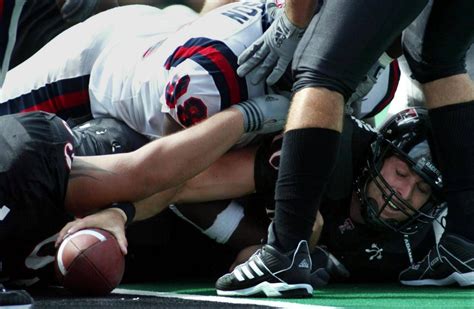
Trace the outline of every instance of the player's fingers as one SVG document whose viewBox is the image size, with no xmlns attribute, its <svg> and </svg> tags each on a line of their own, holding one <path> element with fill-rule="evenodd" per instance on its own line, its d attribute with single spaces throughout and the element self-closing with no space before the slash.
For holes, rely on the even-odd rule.
<svg viewBox="0 0 474 309">
<path fill-rule="evenodd" d="M 242 52 L 238 58 L 237 63 L 239 65 L 243 64 L 244 63 L 248 60 L 261 48 L 264 43 L 263 40 L 261 40 L 259 39 L 250 46 L 248 47 Z"/>
<path fill-rule="evenodd" d="M 123 254 L 126 255 L 127 253 L 127 249 L 128 243 L 126 238 L 124 229 L 115 229 L 113 232 L 113 233 L 117 240 L 120 248 Z"/>
<path fill-rule="evenodd" d="M 73 221 L 69 222 L 63 227 L 59 233 L 55 243 L 55 247 L 59 247 L 59 246 L 64 239 L 65 238 L 69 235 L 68 231 L 73 225 L 76 221 Z"/>
<path fill-rule="evenodd" d="M 259 50 L 243 63 L 239 66 L 237 70 L 237 74 L 241 77 L 243 77 L 247 75 L 248 74 L 260 64 L 267 56 L 270 51 L 270 49 L 265 45 L 263 45 Z"/>
<path fill-rule="evenodd" d="M 270 73 L 278 60 L 278 55 L 274 53 L 270 53 L 266 58 L 254 76 L 251 80 L 252 84 L 256 85 L 263 81 Z"/>
<path fill-rule="evenodd" d="M 76 220 L 71 226 L 67 232 L 68 234 L 72 234 L 82 229 L 88 228 L 92 228 L 97 227 L 95 224 L 91 224 L 90 220 L 82 219 L 80 220 Z"/>
<path fill-rule="evenodd" d="M 271 86 L 275 84 L 283 75 L 284 74 L 289 63 L 289 62 L 284 60 L 280 58 L 276 66 L 268 77 L 266 81 L 267 85 Z"/>
</svg>

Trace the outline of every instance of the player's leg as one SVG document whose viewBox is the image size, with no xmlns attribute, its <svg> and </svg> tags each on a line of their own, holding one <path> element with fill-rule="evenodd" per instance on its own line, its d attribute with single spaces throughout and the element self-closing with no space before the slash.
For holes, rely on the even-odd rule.
<svg viewBox="0 0 474 309">
<path fill-rule="evenodd" d="M 474 285 L 474 189 L 474 141 L 471 134 L 474 130 L 474 84 L 466 72 L 466 54 L 474 40 L 474 20 L 471 15 L 474 10 L 474 2 L 468 0 L 451 2 L 434 0 L 432 8 L 426 9 L 414 25 L 406 32 L 404 41 L 406 56 L 415 77 L 422 85 L 433 128 L 437 155 L 443 175 L 444 189 L 449 208 L 446 220 L 446 231 L 437 248 L 431 251 L 430 255 L 419 264 L 403 272 L 400 277 L 402 283 L 413 285 L 446 285 L 456 283 L 463 286 Z"/>
<path fill-rule="evenodd" d="M 422 10 L 427 1 L 333 1 L 324 1 L 319 13 L 314 17 L 296 51 L 293 64 L 296 81 L 294 85 L 295 92 L 289 114 L 283 141 L 282 154 L 275 197 L 276 201 L 275 218 L 269 230 L 268 246 L 239 267 L 232 273 L 220 278 L 216 285 L 219 295 L 251 295 L 262 292 L 268 296 L 281 296 L 288 295 L 309 296 L 312 291 L 309 281 L 311 263 L 306 242 L 310 237 L 321 197 L 324 193 L 327 181 L 333 169 L 339 145 L 339 137 L 342 129 L 344 104 L 368 70 L 401 32 Z M 236 270 L 249 268 L 252 263 L 259 265 L 260 274 L 252 272 L 252 276 L 243 275 Z"/>
</svg>

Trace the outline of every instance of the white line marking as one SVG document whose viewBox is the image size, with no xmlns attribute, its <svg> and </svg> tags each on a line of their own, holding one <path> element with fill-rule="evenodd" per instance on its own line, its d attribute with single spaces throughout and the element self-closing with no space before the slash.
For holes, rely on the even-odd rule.
<svg viewBox="0 0 474 309">
<path fill-rule="evenodd" d="M 326 306 L 314 305 L 298 304 L 292 303 L 285 301 L 275 301 L 257 300 L 241 298 L 237 298 L 217 296 L 200 296 L 196 295 L 184 294 L 161 292 L 148 291 L 128 289 L 121 288 L 117 288 L 112 291 L 113 294 L 126 294 L 131 295 L 152 296 L 166 298 L 174 298 L 187 300 L 202 301 L 221 303 L 236 304 L 243 304 L 267 306 L 271 307 L 280 308 L 311 308 L 330 309 L 337 308 L 339 307 Z"/>
</svg>

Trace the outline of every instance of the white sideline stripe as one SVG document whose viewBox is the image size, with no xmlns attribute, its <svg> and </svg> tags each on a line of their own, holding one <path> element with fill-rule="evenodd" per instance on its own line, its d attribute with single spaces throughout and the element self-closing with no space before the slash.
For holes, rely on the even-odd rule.
<svg viewBox="0 0 474 309">
<path fill-rule="evenodd" d="M 243 265 L 245 266 L 241 266 L 243 267 L 241 268 L 243 272 L 249 279 L 253 279 L 254 277 L 254 276 L 250 271 L 247 266 L 248 265 Z"/>
<path fill-rule="evenodd" d="M 249 265 L 252 269 L 258 276 L 262 276 L 264 274 L 258 267 L 254 261 L 253 260 L 249 262 Z"/>
<path fill-rule="evenodd" d="M 339 307 L 312 305 L 290 303 L 285 301 L 279 302 L 280 301 L 275 301 L 255 300 L 239 298 L 216 296 L 200 296 L 196 295 L 184 294 L 161 292 L 148 291 L 128 289 L 117 288 L 112 291 L 113 294 L 126 294 L 130 295 L 151 296 L 166 298 L 174 298 L 187 300 L 202 301 L 213 302 L 218 303 L 259 305 L 264 306 L 279 308 L 311 308 L 330 309 L 341 308 Z"/>
</svg>

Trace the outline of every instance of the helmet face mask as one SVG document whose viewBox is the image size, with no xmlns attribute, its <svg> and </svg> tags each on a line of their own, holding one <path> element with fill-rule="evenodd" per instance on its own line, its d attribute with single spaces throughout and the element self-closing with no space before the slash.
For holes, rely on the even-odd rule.
<svg viewBox="0 0 474 309">
<path fill-rule="evenodd" d="M 372 145 L 372 153 L 362 174 L 356 182 L 356 187 L 362 210 L 362 214 L 366 223 L 375 229 L 384 231 L 389 230 L 405 234 L 415 234 L 420 228 L 436 219 L 444 207 L 441 190 L 442 184 L 440 173 L 432 161 L 429 144 L 430 130 L 427 113 L 424 109 L 412 108 L 403 111 L 395 115 L 387 121 L 380 131 L 381 133 L 377 139 Z M 410 169 L 410 174 L 417 175 L 418 179 L 429 186 L 429 193 L 422 195 L 426 197 L 421 204 L 413 205 L 402 197 L 389 183 L 382 174 L 383 165 L 394 156 Z M 373 197 L 374 189 L 380 197 L 379 202 Z"/>
</svg>

